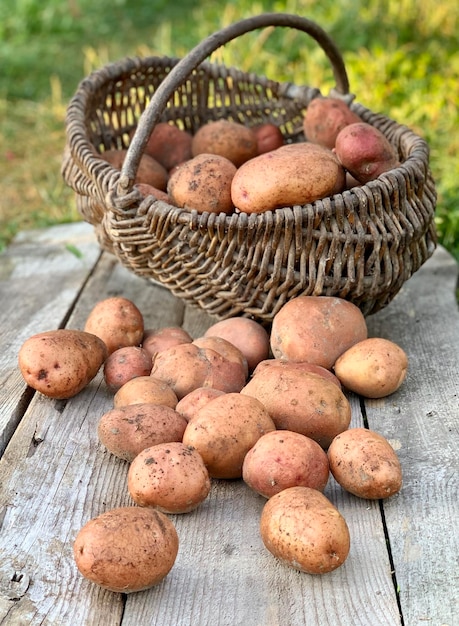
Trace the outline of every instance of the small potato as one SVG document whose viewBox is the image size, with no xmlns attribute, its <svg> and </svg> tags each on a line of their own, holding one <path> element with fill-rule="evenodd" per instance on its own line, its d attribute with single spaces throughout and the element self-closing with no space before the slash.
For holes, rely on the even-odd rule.
<svg viewBox="0 0 459 626">
<path fill-rule="evenodd" d="M 173 389 L 179 400 L 198 387 L 212 387 L 225 392 L 237 392 L 244 386 L 246 379 L 245 371 L 242 364 L 230 361 L 212 349 L 199 347 L 193 343 L 177 345 L 162 351 L 155 356 L 151 375 L 166 382 Z"/>
<path fill-rule="evenodd" d="M 265 123 L 253 127 L 253 131 L 255 134 L 257 141 L 257 151 L 259 155 L 281 147 L 285 142 L 284 137 L 279 127 L 271 123 Z"/>
<path fill-rule="evenodd" d="M 237 168 L 241 165 L 258 154 L 258 144 L 256 135 L 252 129 L 241 124 L 227 120 L 221 119 L 222 120 L 212 121 L 207 123 L 197 130 L 192 140 L 192 153 L 194 157 L 201 154 L 214 154 L 224 157 L 233 163 Z"/>
<path fill-rule="evenodd" d="M 308 106 L 304 116 L 303 125 L 304 134 L 308 141 L 321 145 L 330 149 L 334 148 L 337 136 L 341 129 L 350 124 L 362 121 L 360 117 L 350 109 L 346 102 L 340 99 L 331 97 L 319 97 L 313 99 Z"/>
<path fill-rule="evenodd" d="M 204 336 L 217 336 L 227 340 L 238 348 L 245 356 L 248 363 L 249 371 L 253 371 L 258 363 L 263 360 L 268 358 L 270 349 L 270 344 L 269 335 L 265 328 L 259 323 L 251 319 L 242 317 L 235 317 L 219 321 L 210 326 L 204 334 Z"/>
<path fill-rule="evenodd" d="M 220 354 L 229 361 L 240 364 L 243 368 L 246 379 L 248 375 L 248 364 L 245 355 L 233 344 L 222 337 L 207 335 L 193 340 L 193 344 L 201 348 L 209 348 Z"/>
<path fill-rule="evenodd" d="M 157 353 L 171 347 L 185 343 L 190 343 L 194 340 L 187 331 L 180 327 L 171 326 L 173 327 L 164 327 L 157 329 L 149 329 L 145 330 L 142 343 L 142 347 L 149 352 L 153 359 L 154 359 Z"/>
<path fill-rule="evenodd" d="M 104 299 L 98 302 L 89 313 L 85 323 L 84 330 L 93 334 L 101 338 L 107 346 L 108 354 L 112 353 L 117 349 L 128 346 L 140 346 L 144 331 L 144 322 L 142 314 L 136 305 L 128 299 L 120 296 L 115 296 Z"/>
<path fill-rule="evenodd" d="M 398 155 L 395 148 L 380 130 L 369 124 L 361 122 L 345 126 L 337 136 L 334 150 L 343 167 L 360 183 L 364 184 L 376 178 L 382 173 L 400 166 Z"/>
<path fill-rule="evenodd" d="M 192 140 L 192 135 L 172 124 L 165 122 L 160 122 L 154 128 L 149 138 L 145 149 L 145 153 L 152 157 L 162 165 L 165 169 L 169 171 L 179 164 L 191 158 L 192 156 L 191 148 Z"/>
<path fill-rule="evenodd" d="M 168 406 L 146 403 L 141 404 L 133 404 L 111 409 L 100 418 L 98 426 L 98 436 L 100 441 L 111 453 L 117 457 L 130 462 L 144 449 L 162 443 L 181 441 L 187 424 L 186 419 L 174 409 Z"/>
<path fill-rule="evenodd" d="M 137 346 L 127 346 L 114 351 L 106 360 L 104 364 L 104 379 L 109 390 L 115 392 L 129 380 L 138 376 L 148 376 L 152 368 L 152 359 L 150 354 L 142 348 Z"/>
<path fill-rule="evenodd" d="M 150 195 L 154 196 L 158 200 L 160 200 L 170 204 L 170 200 L 168 194 L 164 191 L 145 183 L 137 183 L 135 186 L 145 198 Z"/>
<path fill-rule="evenodd" d="M 114 395 L 114 407 L 116 408 L 133 404 L 141 404 L 148 403 L 162 405 L 175 409 L 178 399 L 172 387 L 164 381 L 150 375 L 136 377 L 126 382 Z"/>
<path fill-rule="evenodd" d="M 112 509 L 92 519 L 81 528 L 74 541 L 73 554 L 78 569 L 83 576 L 105 589 L 116 592 L 127 593 L 145 590 L 161 582 L 171 570 L 178 554 L 179 540 L 175 527 L 170 519 L 164 514 L 153 509 L 131 506 Z"/>
<path fill-rule="evenodd" d="M 342 488 L 358 497 L 368 499 L 385 499 L 399 492 L 402 486 L 402 471 L 400 462 L 397 455 L 387 439 L 377 432 L 364 428 L 352 428 L 337 436 L 331 443 L 327 453 L 329 458 L 330 470 L 336 480 Z"/>
<path fill-rule="evenodd" d="M 128 472 L 128 489 L 132 498 L 138 506 L 152 507 L 165 513 L 176 514 L 187 513 L 197 508 L 207 497 L 210 491 L 211 485 L 210 477 L 203 460 L 199 453 L 192 447 L 179 442 L 159 444 L 148 448 L 140 452 L 132 462 Z"/>
<path fill-rule="evenodd" d="M 307 487 L 299 486 L 288 488 L 272 496 L 265 504 L 261 514 L 260 531 L 263 542 L 268 551 L 287 565 L 297 570 L 311 574 L 322 574 L 330 572 L 341 566 L 347 559 L 350 548 L 350 533 L 345 519 L 334 505 L 318 490 Z"/>
<path fill-rule="evenodd" d="M 277 429 L 294 431 L 312 439 L 324 448 L 328 447 L 334 437 L 349 427 L 351 416 L 351 409 L 349 401 L 337 385 L 332 381 L 324 377 L 295 366 L 291 367 L 267 367 L 251 378 L 241 391 L 241 394 L 250 396 L 259 400 L 267 410 L 275 423 Z"/>
<path fill-rule="evenodd" d="M 275 150 L 259 155 L 240 166 L 233 178 L 231 185 L 231 196 L 234 206 L 245 213 L 259 213 L 293 205 L 303 205 L 342 191 L 345 183 L 345 172 L 335 154 L 330 150 L 316 144 L 304 143 L 285 145 Z"/>
<path fill-rule="evenodd" d="M 231 183 L 236 172 L 236 166 L 223 156 L 204 153 L 197 156 L 181 165 L 172 172 L 169 178 L 167 190 L 172 202 L 175 206 L 191 210 L 194 209 L 199 212 L 221 213 L 221 212 L 229 214 L 233 212 L 234 208 L 231 197 Z"/>
<path fill-rule="evenodd" d="M 346 388 L 367 398 L 382 398 L 394 393 L 402 384 L 406 377 L 408 365 L 408 358 L 403 349 L 393 342 L 384 338 L 372 337 L 357 343 L 342 354 L 335 363 L 334 368 L 335 374 Z"/>
<path fill-rule="evenodd" d="M 367 338 L 368 331 L 365 318 L 359 308 L 352 303 L 341 298 L 329 296 L 300 296 L 287 302 L 273 318 L 270 340 L 272 352 L 276 358 L 294 361 L 303 361 L 319 365 L 327 369 L 331 369 L 339 356 L 354 344 Z"/>
<path fill-rule="evenodd" d="M 267 367 L 274 367 L 292 369 L 298 369 L 311 372 L 319 375 L 333 382 L 337 385 L 339 389 L 343 389 L 340 381 L 335 374 L 329 370 L 319 365 L 312 363 L 301 361 L 297 362 L 274 358 L 275 359 L 268 359 L 260 362 L 253 372 L 252 376 L 255 376 L 261 372 Z"/>
<path fill-rule="evenodd" d="M 250 449 L 263 434 L 275 430 L 275 425 L 268 412 L 262 404 L 257 399 L 237 393 L 228 393 L 212 400 L 203 406 L 188 424 L 183 437 L 183 443 L 195 448 L 202 457 L 211 477 L 225 479 L 242 478 L 242 467 L 245 456 Z"/>
<path fill-rule="evenodd" d="M 242 476 L 245 483 L 255 491 L 264 497 L 269 498 L 286 488 L 296 486 L 304 486 L 323 491 L 329 479 L 329 464 L 327 454 L 317 442 L 303 435 L 291 431 L 277 430 L 264 434 L 248 452 L 243 462 Z"/>
<path fill-rule="evenodd" d="M 168 174 L 164 166 L 147 154 L 142 154 L 135 178 L 135 182 L 149 185 L 162 191 L 165 191 L 167 186 Z M 113 149 L 105 152 L 98 156 L 107 161 L 117 169 L 121 169 L 127 153 L 126 149 L 117 150 Z"/>
<path fill-rule="evenodd" d="M 188 423 L 192 419 L 203 406 L 213 399 L 224 394 L 226 392 L 210 387 L 200 387 L 195 389 L 182 398 L 178 403 L 175 410 L 182 415 Z"/>
<path fill-rule="evenodd" d="M 93 334 L 77 330 L 65 329 L 57 329 L 36 334 L 27 339 L 20 348 L 18 355 L 19 368 L 26 383 L 31 387 L 46 396 L 58 399 L 67 399 L 73 397 L 89 384 L 96 375 L 107 357 L 107 350 L 104 342 L 98 337 Z"/>
</svg>

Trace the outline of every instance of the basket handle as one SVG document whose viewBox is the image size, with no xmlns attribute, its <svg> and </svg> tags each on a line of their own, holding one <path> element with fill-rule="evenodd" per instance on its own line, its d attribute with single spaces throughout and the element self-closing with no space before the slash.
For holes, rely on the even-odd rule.
<svg viewBox="0 0 459 626">
<path fill-rule="evenodd" d="M 118 194 L 122 196 L 127 195 L 133 187 L 141 157 L 149 137 L 174 91 L 184 83 L 192 71 L 198 67 L 209 55 L 220 47 L 239 36 L 256 29 L 271 26 L 290 27 L 304 32 L 311 36 L 323 49 L 331 63 L 336 84 L 335 90 L 342 94 L 349 94 L 349 83 L 343 59 L 340 52 L 334 42 L 324 30 L 314 22 L 298 15 L 285 13 L 264 13 L 259 15 L 240 20 L 214 33 L 203 40 L 175 65 L 155 91 L 150 102 L 140 118 L 137 128 L 127 152 L 118 182 Z"/>
</svg>

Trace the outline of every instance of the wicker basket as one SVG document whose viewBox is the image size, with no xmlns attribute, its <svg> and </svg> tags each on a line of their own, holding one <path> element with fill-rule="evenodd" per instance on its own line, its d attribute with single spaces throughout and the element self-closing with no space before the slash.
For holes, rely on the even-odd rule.
<svg viewBox="0 0 459 626">
<path fill-rule="evenodd" d="M 406 281 L 433 253 L 436 243 L 434 220 L 436 192 L 429 166 L 429 151 L 426 142 L 406 127 L 353 101 L 343 60 L 332 39 L 315 23 L 295 15 L 275 13 L 259 15 L 236 23 L 206 38 L 181 60 L 162 57 L 128 59 L 105 66 L 82 81 L 67 110 L 67 143 L 62 166 L 63 179 L 76 192 L 78 208 L 85 220 L 94 225 L 102 248 L 111 251 L 122 264 L 138 275 L 163 285 L 182 300 L 202 308 L 217 319 L 245 315 L 267 324 L 285 302 L 299 295 L 333 295 L 353 301 L 368 316 L 387 305 Z M 271 121 L 280 127 L 286 141 L 305 141 L 298 131 L 308 104 L 321 93 L 317 88 L 284 83 L 205 61 L 212 51 L 246 32 L 266 26 L 290 27 L 305 32 L 322 47 L 331 63 L 337 87 L 330 93 L 345 100 L 362 119 L 382 131 L 399 152 L 401 166 L 364 185 L 304 206 L 291 206 L 256 215 L 199 213 L 172 206 L 151 196 L 144 199 L 133 185 L 140 158 L 153 127 L 161 121 L 169 121 L 192 133 L 208 121 L 224 118 L 252 125 Z M 129 147 L 121 173 L 97 156 L 104 149 Z"/>
</svg>

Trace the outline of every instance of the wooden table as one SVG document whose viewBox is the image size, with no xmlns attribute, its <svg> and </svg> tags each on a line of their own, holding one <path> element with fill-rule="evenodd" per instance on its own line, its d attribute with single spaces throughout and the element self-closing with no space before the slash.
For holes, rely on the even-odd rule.
<svg viewBox="0 0 459 626">
<path fill-rule="evenodd" d="M 133 504 L 126 489 L 127 464 L 108 453 L 98 441 L 96 429 L 100 416 L 112 407 L 112 396 L 106 390 L 101 372 L 85 390 L 69 401 L 52 401 L 26 388 L 17 366 L 17 354 L 22 343 L 34 333 L 60 327 L 82 328 L 89 312 L 98 300 L 116 293 L 132 299 L 143 312 L 147 328 L 181 324 L 196 338 L 214 321 L 199 311 L 186 307 L 165 290 L 127 272 L 107 253 L 101 254 L 89 224 L 79 223 L 20 234 L 0 258 L 0 625 L 106 626 L 215 626 L 457 626 L 459 622 L 458 452 L 459 448 L 459 316 L 455 295 L 458 266 L 442 248 L 412 277 L 386 309 L 368 319 L 370 335 L 387 337 L 405 348 L 410 360 L 409 375 L 399 391 L 386 399 L 369 401 L 351 395 L 353 427 L 365 424 L 387 436 L 400 455 L 405 481 L 401 493 L 383 502 L 362 500 L 344 493 L 331 478 L 325 492 L 345 516 L 351 532 L 351 552 L 343 567 L 318 577 L 300 573 L 278 562 L 264 548 L 257 528 L 264 499 L 250 491 L 242 481 L 214 481 L 210 496 L 194 513 L 172 517 L 181 540 L 177 561 L 167 578 L 155 588 L 127 596 L 106 591 L 80 577 L 72 558 L 72 544 L 77 531 L 91 518 L 115 506 Z"/>
</svg>

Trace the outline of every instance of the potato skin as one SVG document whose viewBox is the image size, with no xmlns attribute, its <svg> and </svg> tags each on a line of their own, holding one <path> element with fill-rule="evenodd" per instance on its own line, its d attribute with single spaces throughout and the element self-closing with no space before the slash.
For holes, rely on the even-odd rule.
<svg viewBox="0 0 459 626">
<path fill-rule="evenodd" d="M 357 342 L 367 338 L 368 332 L 365 318 L 359 308 L 352 303 L 341 298 L 330 296 L 299 296 L 286 303 L 273 318 L 270 340 L 271 349 L 275 358 L 297 361 L 305 361 L 319 365 L 327 369 L 331 369 L 340 355 Z"/>
<path fill-rule="evenodd" d="M 394 393 L 402 384 L 406 377 L 408 365 L 408 357 L 402 348 L 393 342 L 384 338 L 372 337 L 355 344 L 340 356 L 335 363 L 334 368 L 335 373 L 341 382 L 346 388 L 367 398 L 382 398 Z"/>
<path fill-rule="evenodd" d="M 168 174 L 166 169 L 155 159 L 144 152 L 141 157 L 135 179 L 135 183 L 145 184 L 164 192 L 167 186 Z M 102 159 L 110 163 L 116 169 L 121 169 L 127 153 L 127 149 L 113 149 L 105 152 L 99 155 Z"/>
<path fill-rule="evenodd" d="M 239 123 L 224 119 L 212 121 L 205 124 L 198 129 L 192 139 L 192 153 L 194 157 L 201 154 L 214 154 L 224 157 L 233 163 L 237 169 L 245 162 L 258 154 L 258 144 L 256 135 L 252 129 Z"/>
<path fill-rule="evenodd" d="M 101 338 L 105 343 L 109 354 L 120 348 L 127 346 L 139 346 L 142 340 L 144 331 L 144 320 L 141 312 L 135 304 L 129 299 L 119 296 L 114 296 L 102 300 L 97 303 L 90 312 L 86 320 L 84 328 L 85 332 L 90 332 Z"/>
<path fill-rule="evenodd" d="M 342 488 L 358 497 L 366 499 L 385 499 L 399 492 L 402 486 L 402 471 L 400 462 L 394 450 L 385 437 L 374 431 L 364 428 L 352 428 L 337 436 L 332 442 L 327 452 L 331 471 L 336 481 L 340 484 Z"/>
<path fill-rule="evenodd" d="M 231 187 L 232 202 L 240 211 L 248 213 L 257 213 L 298 204 L 302 205 L 334 194 L 342 190 L 345 183 L 345 172 L 333 151 L 318 145 L 304 142 L 296 144 L 285 145 L 275 150 L 260 155 L 248 161 L 239 167 L 232 180 Z"/>
<path fill-rule="evenodd" d="M 104 362 L 104 378 L 107 386 L 112 392 L 116 392 L 119 388 L 129 380 L 138 376 L 146 376 L 150 374 L 152 367 L 152 359 L 150 354 L 142 348 L 137 346 L 127 346 L 114 351 Z"/>
<path fill-rule="evenodd" d="M 201 348 L 209 348 L 220 354 L 229 361 L 240 364 L 242 367 L 246 378 L 248 375 L 248 363 L 244 354 L 235 345 L 223 338 L 217 336 L 208 335 L 199 337 L 191 342 L 195 345 Z"/>
<path fill-rule="evenodd" d="M 203 406 L 213 399 L 224 394 L 226 392 L 210 387 L 198 387 L 182 398 L 178 403 L 175 410 L 180 413 L 185 418 L 187 422 L 191 421 L 200 409 Z"/>
<path fill-rule="evenodd" d="M 68 399 L 80 392 L 95 377 L 107 356 L 107 349 L 105 343 L 98 337 L 91 333 L 78 330 L 66 329 L 57 329 L 36 334 L 27 339 L 20 348 L 18 355 L 18 362 L 20 370 L 25 381 L 29 386 L 46 396 L 57 399 Z"/>
<path fill-rule="evenodd" d="M 188 421 L 173 408 L 167 406 L 148 403 L 132 404 L 114 408 L 103 414 L 98 423 L 98 436 L 100 441 L 114 456 L 130 462 L 144 449 L 162 443 L 181 441 Z"/>
<path fill-rule="evenodd" d="M 245 455 L 262 435 L 275 429 L 275 425 L 268 412 L 262 404 L 257 399 L 236 393 L 227 393 L 212 400 L 203 406 L 188 424 L 183 437 L 183 443 L 194 447 L 201 455 L 211 477 L 225 479 L 241 478 L 242 474 L 242 467 Z"/>
<path fill-rule="evenodd" d="M 185 343 L 191 343 L 193 339 L 190 334 L 181 327 L 172 326 L 153 329 L 146 329 L 143 336 L 142 347 L 150 353 L 153 359 L 157 353 L 168 348 Z"/>
<path fill-rule="evenodd" d="M 137 507 L 119 507 L 108 511 L 90 520 L 81 528 L 76 537 L 73 546 L 74 559 L 81 574 L 86 578 L 104 588 L 114 592 L 129 593 L 147 589 L 157 584 L 165 578 L 174 565 L 178 553 L 179 541 L 175 527 L 170 519 L 164 514 L 153 509 Z"/>
<path fill-rule="evenodd" d="M 138 376 L 126 382 L 114 395 L 114 407 L 116 408 L 132 404 L 138 404 L 149 403 L 166 406 L 175 409 L 178 399 L 173 389 L 168 383 L 153 376 Z"/>
<path fill-rule="evenodd" d="M 284 145 L 285 141 L 284 137 L 279 127 L 271 123 L 265 123 L 253 127 L 253 131 L 255 134 L 257 141 L 257 150 L 258 154 L 262 154 L 278 148 Z"/>
<path fill-rule="evenodd" d="M 210 491 L 211 485 L 210 477 L 203 460 L 199 453 L 192 447 L 179 442 L 159 444 L 142 450 L 131 463 L 128 473 L 128 490 L 133 500 L 140 506 L 152 507 L 165 513 L 176 514 L 184 514 L 196 509 L 207 497 Z"/>
<path fill-rule="evenodd" d="M 307 486 L 323 492 L 329 479 L 329 464 L 327 454 L 317 442 L 301 434 L 284 430 L 277 430 L 264 434 L 248 452 L 244 459 L 242 475 L 244 482 L 255 491 L 264 497 L 269 498 L 287 488 L 295 486 Z"/>
<path fill-rule="evenodd" d="M 337 98 L 327 97 L 318 97 L 311 101 L 306 111 L 303 122 L 303 127 L 304 133 L 308 141 L 319 144 L 330 149 L 334 148 L 338 133 L 346 126 L 352 123 L 362 122 L 361 118 L 349 108 L 345 101 Z"/>
<path fill-rule="evenodd" d="M 322 366 L 304 361 L 289 361 L 284 359 L 272 358 L 260 362 L 252 373 L 252 376 L 259 374 L 267 367 L 274 367 L 292 369 L 297 369 L 311 372 L 323 377 L 331 381 L 338 386 L 339 389 L 343 389 L 340 381 L 334 373 Z"/>
<path fill-rule="evenodd" d="M 191 147 L 192 141 L 192 135 L 186 131 L 179 128 L 173 124 L 166 122 L 160 122 L 154 128 L 145 147 L 145 153 L 152 157 L 157 161 L 168 171 L 192 157 Z"/>
<path fill-rule="evenodd" d="M 263 542 L 268 551 L 287 565 L 297 570 L 311 574 L 322 574 L 330 572 L 341 566 L 347 558 L 350 550 L 350 534 L 346 521 L 337 509 L 320 491 L 308 487 L 299 486 L 288 488 L 272 496 L 265 504 L 260 518 L 260 531 Z"/>
</svg>

